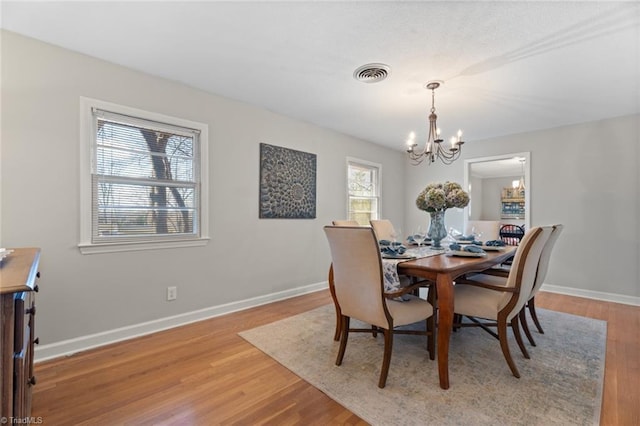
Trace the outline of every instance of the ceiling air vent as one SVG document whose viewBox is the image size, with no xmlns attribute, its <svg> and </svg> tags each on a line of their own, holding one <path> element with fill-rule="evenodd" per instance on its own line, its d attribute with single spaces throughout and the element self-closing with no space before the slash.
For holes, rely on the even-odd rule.
<svg viewBox="0 0 640 426">
<path fill-rule="evenodd" d="M 354 71 L 353 75 L 356 80 L 366 83 L 376 83 L 381 81 L 387 78 L 390 73 L 390 68 L 388 65 L 377 63 L 372 63 L 361 66 Z"/>
</svg>

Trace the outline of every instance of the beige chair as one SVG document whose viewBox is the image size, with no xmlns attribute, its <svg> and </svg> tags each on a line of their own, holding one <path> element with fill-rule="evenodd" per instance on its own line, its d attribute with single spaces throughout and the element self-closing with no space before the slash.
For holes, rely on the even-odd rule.
<svg viewBox="0 0 640 426">
<path fill-rule="evenodd" d="M 548 241 L 543 250 L 538 266 L 535 283 L 529 299 L 527 303 L 527 307 L 534 322 L 538 330 L 541 334 L 545 334 L 538 320 L 535 308 L 535 297 L 543 284 L 547 274 L 553 248 L 564 227 L 561 223 L 553 226 L 553 231 Z M 521 319 L 526 325 L 526 319 L 523 309 Z M 532 338 L 530 338 L 530 342 L 535 346 Z"/>
<path fill-rule="evenodd" d="M 518 324 L 519 314 L 529 299 L 536 279 L 536 274 L 542 251 L 552 232 L 552 226 L 532 228 L 524 237 L 516 252 L 512 267 L 509 272 L 506 283 L 501 282 L 501 278 L 489 275 L 475 275 L 472 280 L 463 278 L 457 279 L 454 288 L 454 313 L 456 317 L 454 327 L 480 326 L 499 340 L 503 354 L 514 376 L 519 378 L 520 374 L 511 356 L 508 343 L 507 327 L 510 325 L 519 346 L 525 358 L 529 358 L 521 337 Z M 472 323 L 461 323 L 461 315 L 470 318 Z M 489 327 L 497 327 L 497 334 L 492 331 Z"/>
<path fill-rule="evenodd" d="M 535 297 L 543 284 L 547 274 L 553 248 L 557 240 L 563 229 L 563 224 L 552 225 L 552 232 L 542 251 L 538 265 L 536 275 L 535 282 L 528 301 L 519 314 L 520 323 L 528 339 L 532 346 L 537 346 L 529 330 L 526 318 L 526 310 L 528 309 L 531 317 L 540 333 L 545 334 L 539 322 L 535 308 Z M 500 269 L 491 269 L 481 273 L 483 274 L 502 277 L 501 283 L 498 279 L 493 279 L 495 284 L 505 285 L 508 274 L 508 270 Z"/>
<path fill-rule="evenodd" d="M 423 284 L 419 283 L 394 293 L 384 293 L 382 262 L 376 236 L 372 228 L 362 227 L 347 227 L 325 226 L 325 231 L 331 251 L 333 276 L 336 296 L 341 310 L 341 340 L 336 365 L 341 365 L 345 354 L 349 333 L 356 331 L 365 331 L 370 333 L 371 329 L 350 329 L 350 320 L 353 318 L 374 326 L 383 334 L 385 339 L 383 360 L 378 385 L 381 389 L 385 386 L 392 352 L 393 335 L 398 333 L 427 335 L 427 347 L 431 359 L 435 359 L 435 320 L 433 314 L 433 307 L 429 302 L 408 293 Z M 396 327 L 415 323 L 425 321 L 427 330 L 398 330 Z M 392 300 L 400 296 L 406 301 Z"/>
<path fill-rule="evenodd" d="M 330 293 L 333 300 L 336 313 L 336 325 L 334 335 L 334 340 L 338 341 L 340 337 L 341 323 L 341 313 L 339 304 L 335 295 L 335 290 L 333 278 L 333 268 L 331 265 L 329 272 L 328 281 Z M 333 220 L 332 223 L 335 226 L 360 226 L 358 222 L 354 220 Z"/>
<path fill-rule="evenodd" d="M 379 220 L 370 220 L 370 223 L 374 231 L 378 241 L 383 240 L 394 240 L 394 234 L 398 241 L 402 241 L 403 237 L 397 234 L 391 221 L 384 219 Z"/>
<path fill-rule="evenodd" d="M 358 222 L 354 220 L 334 220 L 332 222 L 334 226 L 360 226 Z"/>
<path fill-rule="evenodd" d="M 479 239 L 484 242 L 494 240 L 500 239 L 500 221 L 475 220 L 471 220 L 473 221 L 468 221 L 465 233 L 465 235 L 471 235 L 474 229 L 476 234 L 480 234 Z"/>
</svg>

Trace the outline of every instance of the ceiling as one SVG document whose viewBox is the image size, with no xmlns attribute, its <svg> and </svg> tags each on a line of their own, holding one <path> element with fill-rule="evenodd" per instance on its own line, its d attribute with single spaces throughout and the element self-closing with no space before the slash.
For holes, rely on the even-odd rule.
<svg viewBox="0 0 640 426">
<path fill-rule="evenodd" d="M 443 85 L 435 93 L 436 110 L 445 140 L 462 127 L 467 144 L 483 139 L 630 114 L 640 113 L 640 4 L 636 2 L 532 2 L 383 2 L 379 1 L 199 2 L 182 1 L 102 2 L 11 2 L 1 2 L 1 25 L 4 29 L 266 109 L 393 148 L 402 149 L 409 132 L 416 131 L 418 141 L 426 138 L 430 93 L 423 85 L 429 80 L 443 80 Z M 352 77 L 357 67 L 369 63 L 382 63 L 391 66 L 389 78 L 377 83 L 361 83 Z"/>
</svg>

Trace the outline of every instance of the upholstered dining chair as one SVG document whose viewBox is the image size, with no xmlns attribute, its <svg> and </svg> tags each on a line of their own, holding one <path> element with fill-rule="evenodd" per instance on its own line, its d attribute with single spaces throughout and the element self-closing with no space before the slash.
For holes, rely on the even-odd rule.
<svg viewBox="0 0 640 426">
<path fill-rule="evenodd" d="M 532 346 L 537 346 L 531 334 L 528 325 L 526 317 L 526 311 L 527 309 L 538 331 L 542 334 L 544 333 L 537 316 L 535 308 L 535 298 L 546 278 L 553 248 L 563 229 L 563 224 L 557 224 L 552 226 L 552 232 L 543 249 L 540 258 L 537 268 L 535 282 L 528 301 L 519 314 L 519 320 L 524 332 Z M 503 269 L 490 269 L 482 272 L 482 274 L 495 276 L 503 278 L 501 283 L 497 279 L 492 279 L 495 284 L 499 284 L 506 285 L 506 280 L 508 276 L 508 271 Z"/>
<path fill-rule="evenodd" d="M 394 234 L 401 242 L 403 237 L 397 234 L 391 221 L 386 219 L 380 219 L 378 220 L 370 220 L 370 224 L 374 231 L 378 241 L 381 240 L 393 240 Z"/>
<path fill-rule="evenodd" d="M 334 340 L 338 341 L 340 337 L 341 323 L 341 312 L 340 307 L 335 294 L 335 290 L 333 278 L 333 267 L 331 264 L 329 272 L 328 279 L 329 290 L 333 300 L 336 313 L 336 325 L 334 335 Z M 333 220 L 332 223 L 335 226 L 360 226 L 358 222 L 354 220 Z"/>
<path fill-rule="evenodd" d="M 470 220 L 467 224 L 465 235 L 471 235 L 474 230 L 476 234 L 481 234 L 479 238 L 482 241 L 498 240 L 500 238 L 499 234 L 500 226 L 500 221 L 480 220 Z"/>
<path fill-rule="evenodd" d="M 507 278 L 506 284 L 494 281 L 495 277 L 488 275 L 474 275 L 472 279 L 458 278 L 454 287 L 454 327 L 480 326 L 499 340 L 503 355 L 513 375 L 519 379 L 520 374 L 511 356 L 509 348 L 507 330 L 510 325 L 517 342 L 525 358 L 530 358 L 521 338 L 518 320 L 520 312 L 528 301 L 534 286 L 538 265 L 542 251 L 552 232 L 552 226 L 532 228 L 524 237 L 515 254 L 514 261 Z M 470 318 L 472 323 L 462 323 L 461 316 Z M 490 327 L 497 327 L 497 335 L 490 329 Z"/>
<path fill-rule="evenodd" d="M 541 334 L 545 334 L 539 322 L 535 309 L 535 297 L 543 284 L 547 274 L 553 248 L 564 227 L 562 224 L 555 224 L 552 233 L 543 250 L 537 270 L 535 283 L 528 301 L 526 305 L 535 324 L 538 330 Z M 526 326 L 526 319 L 524 309 L 521 314 L 521 321 L 524 321 Z M 535 346 L 535 344 L 529 333 L 530 342 Z"/>
<path fill-rule="evenodd" d="M 358 222 L 354 220 L 333 220 L 332 223 L 335 226 L 360 226 Z"/>
<path fill-rule="evenodd" d="M 373 325 L 384 337 L 384 347 L 383 360 L 378 385 L 381 389 L 385 386 L 390 364 L 394 333 L 427 335 L 427 348 L 431 359 L 435 359 L 435 323 L 433 306 L 427 301 L 409 294 L 422 283 L 418 283 L 394 293 L 384 293 L 382 261 L 376 235 L 371 227 L 346 227 L 326 226 L 324 230 L 331 250 L 334 285 L 342 316 L 340 346 L 335 365 L 342 365 L 350 332 L 365 331 L 370 333 L 371 329 L 350 329 L 351 318 Z M 403 330 L 396 327 L 425 321 L 425 330 Z M 394 300 L 401 296 L 403 301 Z"/>
</svg>

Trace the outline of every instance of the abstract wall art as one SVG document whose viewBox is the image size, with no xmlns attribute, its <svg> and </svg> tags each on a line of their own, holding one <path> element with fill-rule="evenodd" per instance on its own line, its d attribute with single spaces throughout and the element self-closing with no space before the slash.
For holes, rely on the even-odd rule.
<svg viewBox="0 0 640 426">
<path fill-rule="evenodd" d="M 309 153 L 262 143 L 260 143 L 260 167 L 259 218 L 312 219 L 316 217 L 316 154 Z"/>
</svg>

